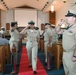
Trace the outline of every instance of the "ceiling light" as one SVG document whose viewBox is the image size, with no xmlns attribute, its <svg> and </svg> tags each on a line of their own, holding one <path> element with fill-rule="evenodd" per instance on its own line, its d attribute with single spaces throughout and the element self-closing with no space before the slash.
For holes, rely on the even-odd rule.
<svg viewBox="0 0 76 75">
<path fill-rule="evenodd" d="M 68 0 L 63 0 L 64 3 L 68 2 L 66 1 Z"/>
<path fill-rule="evenodd" d="M 4 0 L 0 0 L 2 1 Z"/>
<path fill-rule="evenodd" d="M 5 4 L 4 0 L 3 2 L 2 0 L 2 4 Z"/>
<path fill-rule="evenodd" d="M 51 12 L 54 12 L 54 6 L 52 4 L 51 8 Z"/>
<path fill-rule="evenodd" d="M 48 1 L 47 4 L 49 3 Z"/>
</svg>

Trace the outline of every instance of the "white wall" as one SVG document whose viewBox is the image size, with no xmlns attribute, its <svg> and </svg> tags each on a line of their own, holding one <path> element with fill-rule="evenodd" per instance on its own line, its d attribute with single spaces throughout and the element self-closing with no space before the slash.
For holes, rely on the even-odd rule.
<svg viewBox="0 0 76 75">
<path fill-rule="evenodd" d="M 7 13 L 6 18 L 6 22 L 9 23 L 13 21 L 14 21 L 14 10 L 9 10 Z"/>
<path fill-rule="evenodd" d="M 4 11 L 1 11 L 1 25 L 5 27 L 6 23 L 10 23 L 15 20 L 15 15 L 14 10 L 9 10 L 8 12 Z M 37 11 L 37 21 L 38 23 L 37 24 L 41 31 L 41 23 L 49 22 L 49 12 L 45 13 L 44 13 L 41 11 Z"/>
<path fill-rule="evenodd" d="M 14 10 L 15 16 L 15 21 L 19 22 L 18 23 L 19 28 L 20 27 L 24 27 L 27 26 L 29 21 L 31 21 L 31 20 L 35 22 L 35 26 L 37 26 L 37 10 L 33 9 L 16 9 Z"/>
<path fill-rule="evenodd" d="M 41 35 L 43 31 L 41 31 L 41 24 L 47 22 L 49 22 L 49 12 L 45 13 L 41 11 L 38 11 L 38 26 L 40 29 Z"/>
<path fill-rule="evenodd" d="M 6 21 L 6 12 L 5 11 L 1 11 L 1 26 L 5 27 Z"/>
<path fill-rule="evenodd" d="M 56 11 L 56 25 L 59 23 L 60 19 L 65 19 L 65 15 L 66 15 L 68 10 L 71 9 L 72 9 L 76 10 L 76 5 L 71 7 L 72 4 L 70 3 L 75 3 L 76 1 L 76 0 L 67 0 L 67 4 L 66 2 L 65 5 L 63 7 Z"/>
<path fill-rule="evenodd" d="M 12 23 L 10 22 L 14 21 L 14 14 L 13 10 L 5 11 L 2 10 L 1 13 L 1 26 L 5 27 L 6 25 L 6 23 Z"/>
</svg>

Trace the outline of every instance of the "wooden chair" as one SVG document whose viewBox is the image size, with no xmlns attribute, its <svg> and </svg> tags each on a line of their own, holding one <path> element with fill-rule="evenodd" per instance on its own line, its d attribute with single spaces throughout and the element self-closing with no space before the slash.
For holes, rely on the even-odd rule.
<svg viewBox="0 0 76 75">
<path fill-rule="evenodd" d="M 0 70 L 2 73 L 2 75 L 5 71 L 5 51 L 4 46 L 0 46 Z"/>
<path fill-rule="evenodd" d="M 62 55 L 63 51 L 62 44 L 57 44 L 56 46 L 56 50 L 54 52 L 54 62 L 57 69 L 60 69 L 60 66 L 62 62 Z"/>
</svg>

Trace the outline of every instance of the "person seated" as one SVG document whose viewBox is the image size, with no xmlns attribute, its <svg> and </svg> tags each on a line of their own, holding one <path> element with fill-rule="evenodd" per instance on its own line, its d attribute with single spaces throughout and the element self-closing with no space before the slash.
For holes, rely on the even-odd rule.
<svg viewBox="0 0 76 75">
<path fill-rule="evenodd" d="M 3 38 L 2 39 L 2 34 L 0 32 L 0 45 L 4 45 L 9 44 L 9 41 L 7 39 Z"/>
</svg>

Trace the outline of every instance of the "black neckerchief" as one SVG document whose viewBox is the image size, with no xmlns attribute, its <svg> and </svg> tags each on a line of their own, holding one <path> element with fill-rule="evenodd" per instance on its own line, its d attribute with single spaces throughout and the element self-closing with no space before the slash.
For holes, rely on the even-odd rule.
<svg viewBox="0 0 76 75">
<path fill-rule="evenodd" d="M 75 24 L 72 25 L 67 27 L 66 30 L 67 30 L 73 26 Z"/>
<path fill-rule="evenodd" d="M 45 29 L 42 34 L 42 37 L 44 35 L 45 31 Z"/>
</svg>

